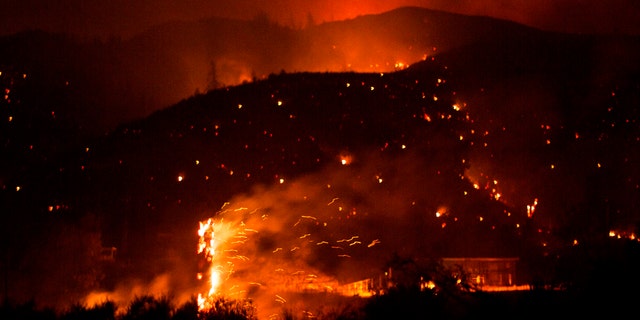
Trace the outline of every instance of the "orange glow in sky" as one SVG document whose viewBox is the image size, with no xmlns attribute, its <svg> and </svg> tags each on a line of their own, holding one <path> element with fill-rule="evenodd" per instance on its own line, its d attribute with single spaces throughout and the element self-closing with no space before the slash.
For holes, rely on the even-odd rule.
<svg viewBox="0 0 640 320">
<path fill-rule="evenodd" d="M 404 6 L 413 6 L 464 14 L 486 16 L 509 20 L 543 29 L 566 32 L 597 33 L 607 33 L 614 32 L 640 34 L 640 24 L 636 23 L 640 8 L 635 0 L 590 1 L 574 0 L 551 0 L 529 1 L 495 0 L 478 1 L 474 0 L 397 0 L 393 1 L 377 0 L 319 0 L 315 1 L 289 0 L 258 1 L 252 0 L 219 1 L 213 0 L 193 0 L 183 1 L 161 0 L 154 1 L 146 0 L 133 1 L 121 0 L 88 2 L 83 0 L 72 0 L 54 3 L 44 0 L 25 0 L 14 3 L 0 11 L 0 34 L 7 34 L 34 28 L 57 32 L 67 32 L 106 36 L 115 34 L 127 37 L 141 32 L 154 25 L 177 20 L 197 20 L 212 17 L 228 17 L 238 19 L 250 19 L 265 13 L 270 19 L 287 26 L 302 27 L 308 24 L 310 16 L 315 23 L 354 18 L 361 15 L 380 13 Z"/>
</svg>

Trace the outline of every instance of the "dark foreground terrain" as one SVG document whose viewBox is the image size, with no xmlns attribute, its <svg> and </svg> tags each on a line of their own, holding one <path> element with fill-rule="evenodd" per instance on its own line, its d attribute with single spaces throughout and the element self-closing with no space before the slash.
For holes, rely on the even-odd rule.
<svg viewBox="0 0 640 320">
<path fill-rule="evenodd" d="M 558 291 L 537 290 L 494 293 L 477 292 L 473 293 L 436 293 L 432 291 L 424 291 L 405 289 L 392 291 L 387 294 L 370 298 L 343 297 L 320 294 L 302 295 L 301 299 L 315 301 L 316 305 L 310 308 L 284 307 L 279 314 L 273 314 L 269 319 L 477 319 L 486 317 L 496 319 L 537 319 L 546 317 L 557 318 L 586 318 L 597 314 L 612 317 L 633 314 L 633 296 L 620 294 L 585 295 Z M 110 300 L 94 306 L 75 304 L 64 310 L 38 307 L 35 303 L 26 303 L 18 305 L 4 304 L 0 310 L 0 318 L 5 319 L 41 319 L 45 320 L 70 319 L 214 319 L 258 319 L 258 307 L 250 301 L 237 301 L 221 298 L 216 301 L 216 309 L 199 312 L 195 299 L 179 305 L 167 297 L 140 296 L 126 306 L 120 306 Z"/>
</svg>

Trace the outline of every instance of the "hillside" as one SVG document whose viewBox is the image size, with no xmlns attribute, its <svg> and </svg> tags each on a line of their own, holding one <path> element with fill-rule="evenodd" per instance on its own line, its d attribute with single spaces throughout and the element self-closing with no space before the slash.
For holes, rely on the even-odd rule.
<svg viewBox="0 0 640 320">
<path fill-rule="evenodd" d="M 512 39 L 539 33 L 539 31 L 509 22 L 479 17 L 471 17 L 418 8 L 404 8 L 378 15 L 363 16 L 351 20 L 320 24 L 301 29 L 286 28 L 259 17 L 251 21 L 214 18 L 193 22 L 175 22 L 157 26 L 129 39 L 88 40 L 34 30 L 0 38 L 0 58 L 3 66 L 20 68 L 26 73 L 50 83 L 66 83 L 70 102 L 55 107 L 57 112 L 73 119 L 86 131 L 98 135 L 113 129 L 117 124 L 147 116 L 152 112 L 164 108 L 196 93 L 227 85 L 235 85 L 281 72 L 327 71 L 386 72 L 393 71 L 432 55 L 491 39 Z"/>
<path fill-rule="evenodd" d="M 524 226 L 523 215 L 493 200 L 488 193 L 476 190 L 464 177 L 469 140 L 458 138 L 469 134 L 469 119 L 453 107 L 453 93 L 448 85 L 438 82 L 446 72 L 435 64 L 417 78 L 405 74 L 309 73 L 283 74 L 258 82 L 218 90 L 191 98 L 140 121 L 123 126 L 80 154 L 63 160 L 55 172 L 49 172 L 36 181 L 25 181 L 19 194 L 10 210 L 23 210 L 28 214 L 12 218 L 18 226 L 44 217 L 30 226 L 47 234 L 58 232 L 50 224 L 76 220 L 79 228 L 88 228 L 104 245 L 118 247 L 119 273 L 131 277 L 152 277 L 168 272 L 183 278 L 194 261 L 195 231 L 198 221 L 212 216 L 228 202 L 233 206 L 244 206 L 247 202 L 273 216 L 272 228 L 289 228 L 301 214 L 328 220 L 348 220 L 348 229 L 339 223 L 323 232 L 328 237 L 359 235 L 365 241 L 383 241 L 378 260 L 359 250 L 353 253 L 355 265 L 375 273 L 394 254 L 425 257 L 457 254 L 512 255 L 519 246 L 511 237 L 519 238 L 518 223 Z M 352 270 L 329 257 L 322 259 L 309 255 L 307 262 L 331 276 L 349 278 Z M 39 257 L 46 261 L 64 253 L 52 247 Z M 470 238 L 458 238 L 456 230 L 463 230 Z M 28 261 L 25 250 L 14 254 Z M 15 234 L 14 239 L 31 236 Z M 293 239 L 283 238 L 284 246 Z"/>
<path fill-rule="evenodd" d="M 639 155 L 640 67 L 634 57 L 640 52 L 637 38 L 557 34 L 542 32 L 502 21 L 409 8 L 292 31 L 260 20 L 249 22 L 214 20 L 162 26 L 130 40 L 89 44 L 36 32 L 3 39 L 0 79 L 6 94 L 1 102 L 3 142 L 1 209 L 7 213 L 2 229 L 6 296 L 17 301 L 32 298 L 49 305 L 84 298 L 89 292 L 159 287 L 176 295 L 189 295 L 203 288 L 194 276 L 202 267 L 196 252 L 198 223 L 213 217 L 257 233 L 235 258 L 249 257 L 249 264 L 236 263 L 239 280 L 254 283 L 273 281 L 269 270 L 303 271 L 317 276 L 318 281 L 351 281 L 378 273 L 400 257 L 420 262 L 433 257 L 460 256 L 519 257 L 521 265 L 519 281 L 554 286 L 585 285 L 596 275 L 610 277 L 607 285 L 616 286 L 637 264 L 631 254 L 638 221 Z M 184 79 L 208 71 L 212 90 L 191 94 Z M 251 81 L 222 85 L 226 67 L 249 76 Z M 107 114 L 130 109 L 141 117 L 120 114 L 109 120 Z M 117 118 L 119 124 L 105 134 L 94 135 Z M 116 256 L 105 260 L 100 251 L 115 247 Z M 58 54 L 41 55 L 47 47 Z M 395 67 L 403 59 L 411 66 Z"/>
</svg>

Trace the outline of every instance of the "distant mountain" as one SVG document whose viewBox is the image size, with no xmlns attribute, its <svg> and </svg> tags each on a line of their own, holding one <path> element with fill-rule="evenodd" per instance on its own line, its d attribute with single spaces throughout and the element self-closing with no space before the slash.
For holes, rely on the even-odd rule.
<svg viewBox="0 0 640 320">
<path fill-rule="evenodd" d="M 0 41 L 0 59 L 3 65 L 19 68 L 36 77 L 44 77 L 52 83 L 67 83 L 70 99 L 69 105 L 57 105 L 58 112 L 75 118 L 86 130 L 100 134 L 123 122 L 146 116 L 156 110 L 166 107 L 194 94 L 226 85 L 232 85 L 263 78 L 273 73 L 308 71 L 385 71 L 393 71 L 432 55 L 479 42 L 530 36 L 540 32 L 510 22 L 480 17 L 471 17 L 418 8 L 403 8 L 386 13 L 359 17 L 351 20 L 327 23 L 296 30 L 276 25 L 265 18 L 246 21 L 215 18 L 193 22 L 175 22 L 158 26 L 130 39 L 111 39 L 107 41 L 80 40 L 65 36 L 34 31 L 3 37 Z"/>
</svg>

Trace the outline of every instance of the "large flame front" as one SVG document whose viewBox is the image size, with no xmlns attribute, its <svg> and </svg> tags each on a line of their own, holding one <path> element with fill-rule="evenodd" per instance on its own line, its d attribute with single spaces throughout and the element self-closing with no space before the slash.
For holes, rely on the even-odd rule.
<svg viewBox="0 0 640 320">
<path fill-rule="evenodd" d="M 289 214 L 283 215 L 278 212 L 291 212 L 272 205 L 251 210 L 243 206 L 232 208 L 228 204 L 212 218 L 199 222 L 197 252 L 201 257 L 202 266 L 197 278 L 204 282 L 198 297 L 198 309 L 205 312 L 214 308 L 217 299 L 232 299 L 238 301 L 253 301 L 271 312 L 290 303 L 297 294 L 314 292 L 339 294 L 349 296 L 363 296 L 371 294 L 367 275 L 358 269 L 363 278 L 351 278 L 346 282 L 334 271 L 362 259 L 365 253 L 378 247 L 380 240 L 352 234 L 357 223 L 355 208 L 347 212 L 340 206 L 341 200 L 333 198 L 322 210 L 318 210 L 318 216 Z M 348 228 L 353 222 L 354 228 Z M 332 211 L 331 217 L 326 215 Z"/>
<path fill-rule="evenodd" d="M 198 294 L 198 304 L 199 310 L 209 309 L 212 305 L 212 302 L 219 291 L 224 277 L 228 278 L 233 272 L 233 263 L 224 260 L 225 255 L 217 255 L 220 245 L 225 244 L 231 238 L 235 238 L 234 244 L 240 244 L 246 236 L 241 235 L 242 232 L 234 231 L 232 224 L 221 221 L 216 222 L 211 218 L 205 221 L 201 221 L 198 231 L 199 239 L 197 253 L 203 256 L 203 260 L 207 267 L 205 274 L 201 273 L 198 274 L 198 279 L 208 279 L 207 285 L 208 289 L 205 294 L 201 293 Z"/>
</svg>

